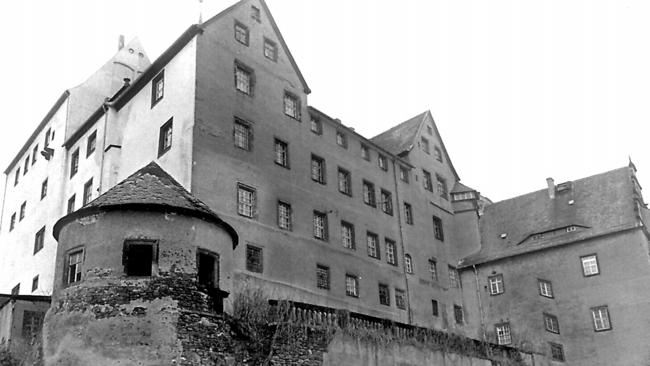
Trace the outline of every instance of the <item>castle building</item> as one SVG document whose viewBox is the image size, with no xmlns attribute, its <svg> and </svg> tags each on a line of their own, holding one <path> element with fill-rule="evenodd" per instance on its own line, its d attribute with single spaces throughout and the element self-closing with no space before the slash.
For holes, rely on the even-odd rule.
<svg viewBox="0 0 650 366">
<path fill-rule="evenodd" d="M 627 168 L 494 204 L 461 182 L 430 112 L 424 112 L 370 139 L 308 104 L 309 89 L 264 0 L 241 0 L 202 24 L 191 26 L 149 66 L 138 44 L 124 47 L 108 65 L 131 65 L 111 74 L 111 83 L 79 105 L 71 103 L 73 92 L 65 92 L 6 170 L 7 181 L 0 231 L 0 250 L 7 254 L 0 264 L 0 292 L 26 293 L 35 280 L 45 295 L 62 285 L 62 263 L 75 263 L 80 281 L 103 276 L 84 269 L 95 268 L 66 246 L 58 255 L 52 227 L 61 216 L 94 207 L 93 199 L 124 182 L 137 181 L 140 169 L 154 160 L 178 185 L 202 202 L 239 235 L 229 263 L 230 289 L 245 284 L 264 288 L 269 297 L 349 310 L 380 318 L 438 329 L 529 349 L 547 362 L 589 360 L 616 347 L 617 342 L 640 335 L 632 332 L 619 339 L 616 332 L 600 332 L 605 324 L 625 324 L 623 314 L 647 319 L 643 294 L 626 288 L 597 296 L 622 278 L 642 287 L 642 277 L 625 278 L 625 266 L 604 259 L 611 250 L 625 257 L 617 245 L 629 237 L 635 240 L 625 255 L 634 256 L 640 272 L 647 271 L 642 262 L 645 208 L 633 173 Z M 581 344 L 583 335 L 603 349 Z M 570 281 L 577 269 L 588 275 Z M 634 310 L 621 308 L 634 298 Z M 112 258 L 112 270 L 124 265 Z M 599 270 L 619 266 L 609 275 Z M 595 323 L 595 335 L 584 328 Z M 558 323 L 562 328 L 560 335 L 553 331 Z"/>
</svg>

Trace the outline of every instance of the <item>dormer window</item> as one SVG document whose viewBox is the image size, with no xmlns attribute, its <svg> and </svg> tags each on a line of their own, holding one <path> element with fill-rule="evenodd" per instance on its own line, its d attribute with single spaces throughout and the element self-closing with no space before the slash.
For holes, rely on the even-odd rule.
<svg viewBox="0 0 650 366">
<path fill-rule="evenodd" d="M 475 192 L 462 192 L 458 193 L 452 193 L 452 201 L 454 202 L 466 200 L 476 199 L 476 195 Z"/>
</svg>

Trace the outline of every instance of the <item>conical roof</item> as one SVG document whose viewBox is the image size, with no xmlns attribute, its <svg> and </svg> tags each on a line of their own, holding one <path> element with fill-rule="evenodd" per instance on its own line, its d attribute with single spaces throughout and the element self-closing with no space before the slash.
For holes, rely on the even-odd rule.
<svg viewBox="0 0 650 366">
<path fill-rule="evenodd" d="M 155 162 L 151 162 L 80 209 L 60 219 L 54 226 L 54 236 L 58 241 L 58 234 L 63 226 L 77 218 L 107 211 L 113 211 L 121 209 L 150 211 L 173 212 L 189 216 L 194 216 L 222 227 L 233 237 L 233 246 L 237 246 L 238 236 L 235 230 L 221 219 L 205 204 L 184 188 Z"/>
</svg>

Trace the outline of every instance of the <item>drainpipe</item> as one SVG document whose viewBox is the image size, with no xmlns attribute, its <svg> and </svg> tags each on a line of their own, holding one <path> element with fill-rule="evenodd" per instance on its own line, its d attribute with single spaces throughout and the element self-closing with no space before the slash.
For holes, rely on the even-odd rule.
<svg viewBox="0 0 650 366">
<path fill-rule="evenodd" d="M 483 340 L 484 341 L 486 341 L 486 333 L 484 321 L 484 313 L 481 299 L 480 290 L 480 285 L 478 275 L 478 270 L 475 265 L 472 265 L 474 275 L 476 284 L 476 291 L 478 302 L 480 319 L 480 323 Z"/>
<path fill-rule="evenodd" d="M 101 150 L 99 178 L 98 195 L 100 195 L 103 193 L 102 191 L 104 175 L 104 169 L 105 153 L 107 134 L 108 113 L 110 108 L 110 102 L 106 102 L 103 104 L 104 116 L 103 138 Z"/>
<path fill-rule="evenodd" d="M 408 279 L 408 275 L 406 271 L 405 262 L 404 264 L 406 254 L 404 244 L 403 227 L 401 217 L 401 208 L 399 196 L 399 192 L 397 179 L 395 158 L 392 158 L 391 161 L 392 161 L 394 184 L 396 203 L 395 212 L 396 210 L 397 216 L 398 224 L 400 240 L 400 244 L 402 255 L 402 269 L 404 276 L 406 296 L 407 298 L 407 309 L 408 323 L 412 325 L 412 313 L 410 301 L 410 293 Z"/>
</svg>

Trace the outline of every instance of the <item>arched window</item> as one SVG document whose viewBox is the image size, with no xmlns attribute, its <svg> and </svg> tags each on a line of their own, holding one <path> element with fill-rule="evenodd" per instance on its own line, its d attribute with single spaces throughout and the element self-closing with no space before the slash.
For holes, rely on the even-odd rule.
<svg viewBox="0 0 650 366">
<path fill-rule="evenodd" d="M 412 260 L 410 255 L 408 254 L 406 254 L 404 259 L 405 267 L 407 273 L 412 274 L 413 272 Z"/>
</svg>

